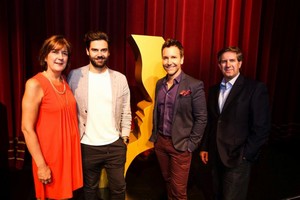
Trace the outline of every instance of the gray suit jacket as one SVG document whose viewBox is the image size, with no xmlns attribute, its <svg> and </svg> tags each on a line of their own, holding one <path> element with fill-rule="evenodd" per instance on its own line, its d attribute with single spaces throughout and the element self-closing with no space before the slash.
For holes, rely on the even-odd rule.
<svg viewBox="0 0 300 200">
<path fill-rule="evenodd" d="M 116 130 L 120 132 L 120 136 L 129 136 L 131 128 L 131 124 L 132 116 L 131 118 L 130 99 L 130 92 L 126 78 L 124 75 L 114 70 L 108 69 L 110 75 L 112 86 L 112 94 L 113 104 L 112 102 L 113 110 L 113 115 L 115 119 Z M 82 67 L 71 71 L 68 76 L 68 83 L 74 95 L 77 102 L 77 106 L 79 125 L 79 127 L 81 138 L 85 131 L 87 118 L 88 108 L 88 79 L 89 65 Z"/>
<path fill-rule="evenodd" d="M 202 81 L 195 79 L 189 76 L 182 72 L 182 78 L 179 84 L 175 102 L 173 115 L 172 126 L 172 141 L 175 149 L 182 151 L 187 151 L 185 150 L 193 151 L 197 148 L 202 138 L 207 121 L 207 112 L 205 96 L 204 90 L 204 86 Z M 156 142 L 157 138 L 158 121 L 157 104 L 157 98 L 155 101 L 153 116 L 153 128 L 152 135 L 150 141 Z M 155 93 L 156 98 L 159 90 L 163 85 L 163 78 L 157 81 Z M 191 93 L 187 95 L 182 95 L 182 91 L 188 91 L 190 89 Z"/>
</svg>

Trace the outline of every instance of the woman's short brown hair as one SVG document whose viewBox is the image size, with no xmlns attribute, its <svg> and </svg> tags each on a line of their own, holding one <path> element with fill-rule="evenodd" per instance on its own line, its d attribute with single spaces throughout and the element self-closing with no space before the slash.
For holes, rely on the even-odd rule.
<svg viewBox="0 0 300 200">
<path fill-rule="evenodd" d="M 68 56 L 67 67 L 66 67 L 67 69 L 70 65 L 71 48 L 71 44 L 70 43 L 64 36 L 60 35 L 54 35 L 45 40 L 40 50 L 39 59 L 40 64 L 42 68 L 42 70 L 47 70 L 47 64 L 45 60 L 45 59 L 50 52 L 54 49 L 60 49 L 64 47 L 66 47 L 68 52 Z"/>
</svg>

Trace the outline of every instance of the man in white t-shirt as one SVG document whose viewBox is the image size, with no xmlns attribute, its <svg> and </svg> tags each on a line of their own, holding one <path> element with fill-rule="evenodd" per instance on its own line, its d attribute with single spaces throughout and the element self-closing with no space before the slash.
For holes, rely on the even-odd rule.
<svg viewBox="0 0 300 200">
<path fill-rule="evenodd" d="M 86 200 L 97 200 L 97 193 L 99 182 L 99 178 L 102 168 L 106 169 L 109 184 L 110 194 L 110 199 L 115 199 L 120 200 L 125 199 L 125 193 L 126 185 L 124 175 L 124 167 L 126 159 L 127 144 L 131 126 L 130 92 L 126 78 L 123 74 L 108 68 L 107 61 L 110 55 L 109 48 L 109 39 L 106 33 L 98 32 L 88 32 L 85 36 L 86 52 L 89 57 L 90 63 L 86 66 L 71 71 L 68 77 L 68 82 L 73 92 L 77 102 L 79 126 L 81 137 L 81 145 L 84 183 L 83 192 Z"/>
</svg>

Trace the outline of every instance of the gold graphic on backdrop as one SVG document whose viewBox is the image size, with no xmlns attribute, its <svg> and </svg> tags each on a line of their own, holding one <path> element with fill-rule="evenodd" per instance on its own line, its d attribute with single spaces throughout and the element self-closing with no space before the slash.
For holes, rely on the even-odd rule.
<svg viewBox="0 0 300 200">
<path fill-rule="evenodd" d="M 148 141 L 151 135 L 152 129 L 152 119 L 154 102 L 154 98 L 155 88 L 157 80 L 165 76 L 165 72 L 162 67 L 161 50 L 162 45 L 164 42 L 164 38 L 157 36 L 131 35 L 130 42 L 132 48 L 135 55 L 135 77 L 140 89 L 141 89 L 145 100 L 140 101 L 137 105 L 137 109 L 135 117 L 133 122 L 135 127 L 132 131 L 130 135 L 130 142 L 127 148 L 127 159 L 125 165 L 125 175 L 127 171 L 129 166 L 136 156 L 145 151 L 153 148 L 153 143 Z"/>
<path fill-rule="evenodd" d="M 157 36 L 131 35 L 129 42 L 133 50 L 135 57 L 136 62 L 135 65 L 135 77 L 140 90 L 141 89 L 144 99 L 137 104 L 137 110 L 133 121 L 134 125 L 134 129 L 131 131 L 130 136 L 129 143 L 127 147 L 127 156 L 125 166 L 125 175 L 130 165 L 136 156 L 137 156 L 141 153 L 153 148 L 153 143 L 149 141 L 152 131 L 152 118 L 153 114 L 154 98 L 155 88 L 157 80 L 165 76 L 165 72 L 162 67 L 161 50 L 162 45 L 164 42 L 164 38 Z M 103 169 L 101 173 L 99 188 L 104 188 L 108 187 L 108 183 L 106 171 Z"/>
</svg>

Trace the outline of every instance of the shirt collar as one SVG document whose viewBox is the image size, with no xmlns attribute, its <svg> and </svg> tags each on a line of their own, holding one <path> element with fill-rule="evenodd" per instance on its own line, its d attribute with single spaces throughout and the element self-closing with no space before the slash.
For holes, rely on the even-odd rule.
<svg viewBox="0 0 300 200">
<path fill-rule="evenodd" d="M 226 90 L 232 87 L 239 76 L 240 74 L 239 72 L 237 76 L 236 76 L 226 83 L 225 80 L 225 78 L 223 78 L 221 83 L 220 86 L 222 88 L 226 89 Z"/>
<path fill-rule="evenodd" d="M 182 77 L 182 74 L 184 73 L 180 72 L 180 74 L 174 79 L 174 83 L 177 84 L 181 81 Z M 168 81 L 167 80 L 168 75 L 166 75 L 163 82 L 164 84 Z"/>
</svg>

